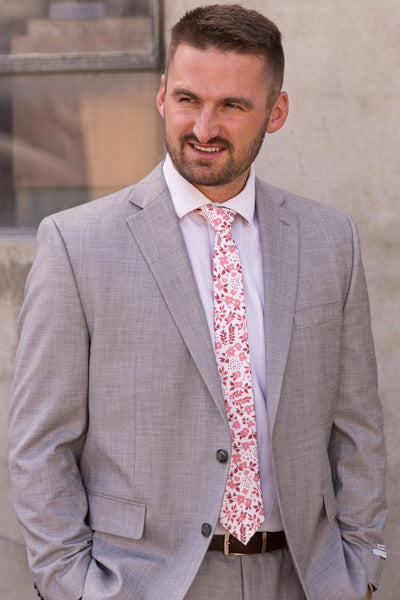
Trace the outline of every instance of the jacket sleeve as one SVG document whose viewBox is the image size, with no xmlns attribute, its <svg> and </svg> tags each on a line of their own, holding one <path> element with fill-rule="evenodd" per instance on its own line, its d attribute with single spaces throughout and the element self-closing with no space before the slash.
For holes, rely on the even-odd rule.
<svg viewBox="0 0 400 600">
<path fill-rule="evenodd" d="M 29 563 L 37 587 L 46 599 L 69 600 L 82 596 L 84 583 L 91 556 L 92 530 L 85 524 L 87 501 L 79 470 L 79 460 L 87 429 L 87 406 L 89 335 L 68 254 L 59 231 L 51 218 L 46 218 L 40 226 L 37 241 L 37 257 L 27 280 L 25 301 L 18 322 L 19 347 L 17 351 L 9 425 L 9 463 L 16 511 L 26 543 Z"/>
<path fill-rule="evenodd" d="M 377 373 L 374 347 L 371 330 L 369 304 L 364 272 L 361 260 L 358 236 L 354 224 L 350 221 L 353 238 L 353 265 L 350 282 L 343 309 L 341 351 L 340 384 L 330 448 L 330 452 L 339 523 L 341 529 L 346 560 L 352 564 L 354 555 L 361 562 L 366 571 L 368 582 L 377 588 L 385 555 L 385 548 L 381 537 L 387 511 L 384 495 L 384 482 L 386 463 L 381 404 L 378 395 Z"/>
</svg>

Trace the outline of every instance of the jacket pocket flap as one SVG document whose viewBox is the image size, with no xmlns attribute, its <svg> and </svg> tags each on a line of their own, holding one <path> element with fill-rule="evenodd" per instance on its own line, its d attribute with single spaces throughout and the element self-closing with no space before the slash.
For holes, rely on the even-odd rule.
<svg viewBox="0 0 400 600">
<path fill-rule="evenodd" d="M 323 305 L 304 310 L 299 311 L 295 313 L 295 323 L 296 329 L 300 329 L 309 327 L 337 319 L 341 312 L 339 302 L 334 302 L 332 303 Z"/>
<path fill-rule="evenodd" d="M 337 509 L 336 500 L 333 488 L 331 484 L 328 484 L 325 488 L 323 492 L 324 503 L 327 516 L 329 522 L 333 521 L 337 513 Z"/>
<path fill-rule="evenodd" d="M 92 530 L 132 539 L 140 539 L 143 534 L 145 519 L 145 505 L 114 498 L 87 491 L 89 507 L 87 519 L 87 523 Z"/>
</svg>

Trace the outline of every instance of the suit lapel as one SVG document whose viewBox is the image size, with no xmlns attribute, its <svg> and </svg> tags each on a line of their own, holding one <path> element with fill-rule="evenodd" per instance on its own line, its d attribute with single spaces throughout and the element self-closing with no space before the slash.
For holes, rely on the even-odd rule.
<svg viewBox="0 0 400 600">
<path fill-rule="evenodd" d="M 130 201 L 139 207 L 138 211 L 126 219 L 131 231 L 158 285 L 162 295 L 189 351 L 222 417 L 226 420 L 226 414 L 213 346 L 200 298 L 178 222 L 160 166 L 155 171 L 133 188 Z M 265 297 L 265 326 L 267 403 L 270 433 L 273 431 L 291 339 L 297 289 L 299 252 L 298 225 L 296 216 L 284 208 L 284 194 L 257 180 L 256 197 L 256 207 L 260 228 L 260 235 L 263 254 L 263 262 Z"/>
<path fill-rule="evenodd" d="M 297 289 L 299 252 L 298 225 L 296 217 L 284 208 L 283 195 L 280 199 L 281 192 L 257 181 L 257 214 L 259 219 L 261 243 L 263 251 L 263 257 L 265 308 L 266 377 L 266 390 L 269 427 L 272 435 L 274 426 L 291 339 Z"/>
<path fill-rule="evenodd" d="M 131 202 L 143 208 L 126 219 L 129 227 L 158 285 L 162 295 L 189 351 L 202 377 L 222 416 L 226 421 L 226 414 L 213 346 L 204 312 L 177 218 L 163 177 L 158 176 L 158 192 L 151 200 L 151 186 L 141 184 L 133 188 Z M 153 185 L 154 173 L 145 180 Z"/>
</svg>

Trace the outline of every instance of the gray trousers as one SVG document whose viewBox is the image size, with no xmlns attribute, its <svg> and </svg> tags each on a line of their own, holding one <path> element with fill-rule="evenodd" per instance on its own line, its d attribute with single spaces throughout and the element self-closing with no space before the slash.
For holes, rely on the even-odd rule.
<svg viewBox="0 0 400 600">
<path fill-rule="evenodd" d="M 288 551 L 284 549 L 260 555 L 259 554 L 240 557 L 225 557 L 222 552 L 208 551 L 196 577 L 184 600 L 306 600 L 295 571 Z"/>
</svg>

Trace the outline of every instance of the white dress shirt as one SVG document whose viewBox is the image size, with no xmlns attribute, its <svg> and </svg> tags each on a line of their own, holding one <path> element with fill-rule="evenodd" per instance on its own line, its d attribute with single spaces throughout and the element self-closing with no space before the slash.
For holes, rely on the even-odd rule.
<svg viewBox="0 0 400 600">
<path fill-rule="evenodd" d="M 242 268 L 252 376 L 253 391 L 255 404 L 260 472 L 265 518 L 260 530 L 271 531 L 283 530 L 283 526 L 277 501 L 271 456 L 266 401 L 266 368 L 264 326 L 264 295 L 262 257 L 258 222 L 255 212 L 255 173 L 252 165 L 246 185 L 238 195 L 219 205 L 233 209 L 237 214 L 232 227 L 232 233 L 239 252 Z M 211 202 L 207 197 L 180 175 L 167 154 L 164 166 L 164 175 L 179 222 L 208 324 L 211 338 L 214 339 L 213 276 L 212 260 L 215 232 L 200 215 L 192 211 Z M 215 533 L 226 533 L 218 523 Z"/>
</svg>

